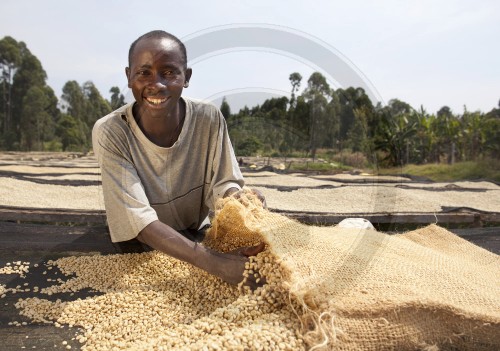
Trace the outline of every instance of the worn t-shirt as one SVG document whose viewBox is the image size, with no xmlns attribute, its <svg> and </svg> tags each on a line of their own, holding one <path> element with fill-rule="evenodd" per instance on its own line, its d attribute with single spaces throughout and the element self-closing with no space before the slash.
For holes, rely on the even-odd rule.
<svg viewBox="0 0 500 351">
<path fill-rule="evenodd" d="M 198 229 L 214 206 L 217 199 L 222 197 L 229 188 L 234 187 L 240 189 L 244 183 L 228 134 L 226 122 L 220 111 L 211 104 L 183 97 L 186 107 L 185 120 L 177 141 L 171 147 L 165 148 L 156 145 L 145 136 L 137 124 L 132 113 L 133 103 L 124 106 L 97 121 L 94 126 L 92 135 L 93 147 L 101 169 L 104 201 L 111 238 L 114 243 L 135 238 L 143 228 L 155 220 L 159 220 L 177 230 Z"/>
</svg>

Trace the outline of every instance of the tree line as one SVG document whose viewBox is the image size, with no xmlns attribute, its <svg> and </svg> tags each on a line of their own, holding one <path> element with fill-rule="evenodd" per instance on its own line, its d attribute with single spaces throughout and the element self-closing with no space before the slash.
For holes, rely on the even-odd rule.
<svg viewBox="0 0 500 351">
<path fill-rule="evenodd" d="M 300 73 L 295 72 L 290 75 L 291 91 L 290 98 L 284 97 L 272 98 L 252 108 L 245 107 L 233 115 L 227 102 L 224 98 L 220 107 L 228 122 L 231 139 L 238 155 L 294 156 L 299 155 L 315 158 L 318 149 L 322 149 L 332 153 L 350 152 L 363 155 L 369 164 L 384 166 L 397 166 L 411 163 L 416 164 L 464 161 L 492 158 L 498 160 L 500 156 L 500 100 L 498 106 L 487 113 L 469 111 L 464 107 L 463 113 L 455 115 L 449 107 L 444 106 L 435 114 L 429 113 L 422 107 L 415 109 L 407 103 L 396 99 L 390 100 L 385 107 L 381 104 L 373 105 L 363 88 L 332 89 L 323 75 L 315 71 L 307 81 L 307 85 L 301 94 L 297 95 L 302 81 Z"/>
<path fill-rule="evenodd" d="M 230 135 L 237 155 L 304 156 L 315 158 L 318 150 L 327 150 L 331 153 L 353 153 L 361 155 L 370 163 L 383 166 L 476 160 L 487 158 L 498 160 L 500 156 L 500 105 L 486 113 L 464 109 L 463 113 L 457 114 L 445 105 L 435 114 L 429 113 L 422 107 L 415 109 L 408 104 L 397 99 L 390 100 L 387 105 L 374 105 L 362 88 L 332 89 L 323 75 L 316 71 L 309 77 L 303 90 L 299 95 L 303 77 L 295 71 L 289 78 L 291 86 L 290 97 L 271 98 L 254 107 L 245 107 L 233 114 L 225 98 L 220 107 L 227 121 Z M 0 40 L 0 150 L 43 151 L 88 151 L 91 147 L 91 129 L 96 120 L 124 104 L 124 97 L 117 87 L 111 87 L 109 100 L 104 98 L 90 80 L 81 84 L 71 79 L 64 86 L 59 100 L 46 82 L 47 76 L 38 58 L 30 52 L 25 43 L 7 36 Z"/>
<path fill-rule="evenodd" d="M 91 81 L 80 84 L 73 80 L 69 81 L 64 85 L 62 95 L 59 100 L 53 91 L 46 83 L 47 75 L 37 57 L 32 54 L 24 42 L 16 40 L 9 35 L 0 40 L 0 97 L 1 101 L 0 116 L 0 150 L 43 151 L 88 151 L 91 147 L 91 133 L 92 127 L 96 120 L 124 104 L 124 98 L 118 87 L 112 87 L 110 100 L 106 100 Z"/>
</svg>

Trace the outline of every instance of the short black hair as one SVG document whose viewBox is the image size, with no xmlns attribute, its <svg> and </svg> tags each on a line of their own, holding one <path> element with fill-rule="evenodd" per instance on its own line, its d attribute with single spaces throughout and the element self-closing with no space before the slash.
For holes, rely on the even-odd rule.
<svg viewBox="0 0 500 351">
<path fill-rule="evenodd" d="M 162 30 L 154 30 L 149 32 L 142 35 L 133 42 L 130 47 L 128 57 L 128 63 L 130 68 L 131 62 L 132 54 L 138 42 L 142 40 L 151 38 L 160 39 L 164 38 L 173 40 L 175 42 L 179 45 L 184 63 L 184 67 L 187 68 L 187 54 L 185 45 L 182 41 L 172 34 Z"/>
</svg>

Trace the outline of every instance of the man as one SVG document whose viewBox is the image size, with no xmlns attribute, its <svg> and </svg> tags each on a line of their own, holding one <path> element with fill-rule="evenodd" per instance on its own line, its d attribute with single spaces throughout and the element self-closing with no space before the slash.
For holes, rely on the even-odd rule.
<svg viewBox="0 0 500 351">
<path fill-rule="evenodd" d="M 126 69 L 128 84 L 134 94 L 135 102 L 127 105 L 98 120 L 93 129 L 93 147 L 101 169 L 104 200 L 112 242 L 122 242 L 135 238 L 153 248 L 198 267 L 232 284 L 236 284 L 241 281 L 246 257 L 262 251 L 263 245 L 241 250 L 239 254 L 223 254 L 212 251 L 183 236 L 180 231 L 199 229 L 218 198 L 237 195 L 244 183 L 228 135 L 226 123 L 220 111 L 212 105 L 186 98 L 181 96 L 183 89 L 188 87 L 193 71 L 188 67 L 185 47 L 181 41 L 171 34 L 161 31 L 152 31 L 140 37 L 131 45 L 129 53 L 129 65 Z"/>
</svg>

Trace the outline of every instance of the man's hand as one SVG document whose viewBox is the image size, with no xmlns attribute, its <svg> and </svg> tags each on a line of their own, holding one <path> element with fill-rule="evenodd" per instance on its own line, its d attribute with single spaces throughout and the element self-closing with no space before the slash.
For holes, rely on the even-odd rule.
<svg viewBox="0 0 500 351">
<path fill-rule="evenodd" d="M 210 249 L 192 241 L 186 238 L 169 226 L 159 221 L 154 221 L 143 229 L 137 237 L 138 240 L 157 250 L 176 258 L 189 263 L 214 275 L 231 284 L 236 285 L 243 280 L 243 274 L 248 257 L 255 255 L 264 250 L 265 245 L 263 243 L 253 247 L 241 248 L 231 253 L 221 253 Z M 253 290 L 258 286 L 251 276 L 248 284 Z"/>
<path fill-rule="evenodd" d="M 231 188 L 226 191 L 226 192 L 223 197 L 225 198 L 231 196 L 237 199 L 239 199 L 246 193 L 245 190 L 239 190 L 236 188 Z M 261 202 L 263 206 L 263 207 L 267 209 L 267 205 L 266 200 L 264 196 L 259 190 L 255 189 L 250 189 L 251 193 L 253 193 Z"/>
<path fill-rule="evenodd" d="M 241 255 L 246 257 L 255 256 L 259 253 L 263 251 L 265 249 L 265 245 L 264 243 L 260 243 L 260 244 L 254 246 L 248 247 L 242 247 L 235 250 L 229 252 L 229 254 L 237 255 Z"/>
<path fill-rule="evenodd" d="M 248 261 L 248 257 L 256 255 L 264 250 L 266 244 L 262 243 L 255 246 L 242 248 L 226 253 L 211 252 L 214 256 L 214 262 L 217 272 L 212 273 L 229 283 L 235 285 L 239 283 L 243 280 L 243 273 L 245 269 L 245 265 Z M 253 275 L 248 277 L 245 283 L 248 286 L 253 290 L 265 283 L 265 279 L 261 278 L 258 283 Z"/>
</svg>

